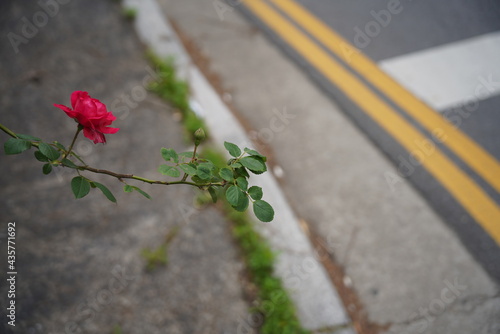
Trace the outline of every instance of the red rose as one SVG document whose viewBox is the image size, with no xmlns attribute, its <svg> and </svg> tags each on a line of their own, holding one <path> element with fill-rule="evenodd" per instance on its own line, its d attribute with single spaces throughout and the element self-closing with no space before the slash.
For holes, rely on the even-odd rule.
<svg viewBox="0 0 500 334">
<path fill-rule="evenodd" d="M 63 105 L 53 104 L 57 107 L 64 111 L 70 117 L 76 120 L 83 128 L 84 136 L 91 140 L 93 140 L 95 144 L 100 143 L 107 143 L 104 134 L 112 134 L 117 132 L 120 128 L 113 128 L 107 127 L 117 118 L 110 112 L 108 112 L 106 106 L 98 100 L 90 97 L 87 92 L 75 91 L 71 95 L 71 101 L 72 109 Z"/>
</svg>

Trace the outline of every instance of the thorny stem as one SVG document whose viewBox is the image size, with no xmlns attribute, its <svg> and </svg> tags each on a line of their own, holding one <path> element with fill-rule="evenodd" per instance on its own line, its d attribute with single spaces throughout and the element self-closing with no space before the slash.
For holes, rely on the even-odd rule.
<svg viewBox="0 0 500 334">
<path fill-rule="evenodd" d="M 215 183 L 201 184 L 197 184 L 193 182 L 185 181 L 186 180 L 168 182 L 164 181 L 153 180 L 141 177 L 131 174 L 121 174 L 106 170 L 98 169 L 88 166 L 76 166 L 80 170 L 86 170 L 94 173 L 110 175 L 118 179 L 132 179 L 140 181 L 151 184 L 172 185 L 180 184 L 184 184 L 194 186 L 199 188 L 209 186 L 222 186 L 224 183 Z"/>
<path fill-rule="evenodd" d="M 184 177 L 181 181 L 174 181 L 170 182 L 164 181 L 153 180 L 141 177 L 131 174 L 126 174 L 116 173 L 108 170 L 98 169 L 86 165 L 82 166 L 71 167 L 62 163 L 61 166 L 72 168 L 78 170 L 86 170 L 95 173 L 100 174 L 104 174 L 115 177 L 120 180 L 125 179 L 132 179 L 151 184 L 170 185 L 184 184 L 189 185 L 200 188 L 212 186 L 222 186 L 225 184 L 222 182 L 211 183 L 203 184 L 197 184 L 193 182 L 186 181 Z M 79 126 L 77 131 L 69 148 L 65 153 L 61 161 L 65 159 L 71 152 L 74 145 L 77 137 L 80 132 L 83 128 Z M 14 138 L 18 138 L 18 136 L 11 130 L 2 124 L 0 122 L 0 130 L 1 130 L 10 136 Z M 197 146 L 195 147 L 193 155 L 193 160 L 196 154 Z M 37 147 L 36 143 L 31 143 Z"/>
<path fill-rule="evenodd" d="M 67 159 L 66 158 L 71 152 L 78 136 L 81 131 L 83 130 L 83 125 L 82 127 L 79 123 L 77 130 L 73 139 L 67 152 L 65 152 L 61 160 Z"/>
</svg>

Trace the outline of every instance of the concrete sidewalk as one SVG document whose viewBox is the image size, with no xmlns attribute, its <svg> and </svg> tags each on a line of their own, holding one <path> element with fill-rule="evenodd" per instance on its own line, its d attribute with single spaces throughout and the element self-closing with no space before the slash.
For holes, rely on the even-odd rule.
<svg viewBox="0 0 500 334">
<path fill-rule="evenodd" d="M 385 174 L 397 175 L 394 166 L 345 116 L 339 107 L 312 84 L 308 77 L 239 12 L 241 2 L 232 2 L 232 7 L 223 1 L 189 1 L 157 0 L 178 31 L 193 56 L 215 84 L 224 100 L 246 121 L 251 137 L 257 140 L 267 152 L 272 152 L 276 175 L 281 177 L 282 186 L 297 215 L 306 222 L 315 235 L 314 240 L 329 246 L 331 263 L 343 268 L 345 275 L 337 284 L 337 288 L 353 290 L 361 304 L 350 303 L 350 299 L 344 299 L 349 315 L 365 321 L 358 330 L 365 332 L 416 333 L 500 333 L 500 304 L 499 287 L 474 260 L 462 245 L 457 237 L 406 180 L 399 180 L 394 184 L 387 183 Z"/>
<path fill-rule="evenodd" d="M 150 201 L 137 194 L 123 194 L 121 183 L 112 178 L 87 176 L 108 186 L 117 197 L 118 205 L 110 203 L 95 189 L 84 199 L 74 200 L 69 183 L 74 173 L 54 172 L 48 176 L 42 175 L 41 166 L 29 152 L 18 156 L 0 155 L 1 221 L 0 242 L 1 264 L 0 281 L 6 282 L 6 223 L 16 221 L 17 284 L 16 289 L 16 327 L 8 326 L 5 314 L 8 286 L 0 284 L 1 333 L 233 333 L 240 327 L 248 322 L 250 301 L 245 293 L 248 284 L 237 248 L 232 239 L 227 222 L 216 209 L 196 209 L 193 203 L 194 193 L 186 187 L 140 186 L 154 198 Z M 0 41 L 0 121 L 17 132 L 39 136 L 47 141 L 58 140 L 68 145 L 76 129 L 75 123 L 52 103 L 69 105 L 70 94 L 75 90 L 85 90 L 108 105 L 118 118 L 114 125 L 121 130 L 116 134 L 107 136 L 107 145 L 95 145 L 82 137 L 77 143 L 75 151 L 94 167 L 158 178 L 157 167 L 161 162 L 160 147 L 171 147 L 183 152 L 191 148 L 183 141 L 182 127 L 175 120 L 169 106 L 144 90 L 153 71 L 144 59 L 144 50 L 129 22 L 123 19 L 120 6 L 110 1 L 91 0 L 69 2 L 48 12 L 35 2 L 0 2 L 1 35 L 6 36 L 10 32 L 22 36 L 26 20 L 39 26 L 25 42 L 13 46 L 6 37 Z M 183 226 L 169 247 L 167 268 L 160 266 L 151 272 L 145 272 L 145 261 L 141 256 L 142 249 L 159 247 L 174 226 Z M 0 135 L 3 143 L 7 135 Z"/>
</svg>

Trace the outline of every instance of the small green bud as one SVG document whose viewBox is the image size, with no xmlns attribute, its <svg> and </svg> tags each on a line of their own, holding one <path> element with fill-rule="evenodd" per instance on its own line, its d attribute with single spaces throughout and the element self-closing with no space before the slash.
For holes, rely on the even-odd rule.
<svg viewBox="0 0 500 334">
<path fill-rule="evenodd" d="M 196 146 L 200 145 L 200 143 L 206 138 L 204 130 L 201 128 L 199 128 L 195 133 L 194 135 L 195 139 L 195 144 Z"/>
</svg>

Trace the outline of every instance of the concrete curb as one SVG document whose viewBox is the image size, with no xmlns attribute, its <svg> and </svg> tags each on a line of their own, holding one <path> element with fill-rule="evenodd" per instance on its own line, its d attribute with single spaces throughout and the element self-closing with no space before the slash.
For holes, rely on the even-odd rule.
<svg viewBox="0 0 500 334">
<path fill-rule="evenodd" d="M 256 227 L 262 235 L 266 237 L 272 248 L 278 254 L 275 274 L 283 280 L 297 308 L 300 321 L 305 328 L 311 330 L 320 330 L 324 333 L 328 333 L 327 328 L 349 326 L 350 321 L 346 314 L 341 301 L 324 268 L 318 260 L 315 252 L 308 238 L 301 229 L 299 221 L 290 207 L 277 182 L 270 172 L 251 179 L 253 184 L 263 187 L 266 200 L 274 206 L 276 213 L 275 219 L 271 224 L 255 223 Z M 242 146 L 250 147 L 254 146 L 242 127 L 197 67 L 193 65 L 182 44 L 168 22 L 156 0 L 124 0 L 124 7 L 135 8 L 137 12 L 135 27 L 140 38 L 148 47 L 161 57 L 174 57 L 180 76 L 189 82 L 192 93 L 192 102 L 207 124 L 216 143 L 223 149 L 222 142 L 229 141 Z M 335 333 L 355 333 L 352 328 L 343 328 Z"/>
</svg>

